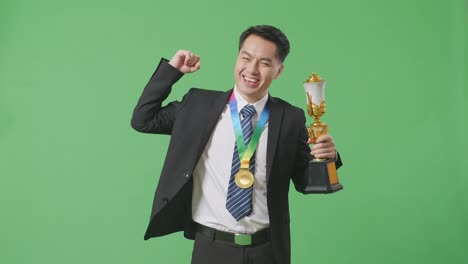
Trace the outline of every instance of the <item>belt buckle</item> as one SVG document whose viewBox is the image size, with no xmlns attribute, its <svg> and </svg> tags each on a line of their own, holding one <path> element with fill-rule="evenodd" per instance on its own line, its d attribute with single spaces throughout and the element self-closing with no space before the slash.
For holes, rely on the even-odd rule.
<svg viewBox="0 0 468 264">
<path fill-rule="evenodd" d="M 252 245 L 252 236 L 247 234 L 235 234 L 234 241 L 235 244 L 238 245 L 245 246 Z"/>
</svg>

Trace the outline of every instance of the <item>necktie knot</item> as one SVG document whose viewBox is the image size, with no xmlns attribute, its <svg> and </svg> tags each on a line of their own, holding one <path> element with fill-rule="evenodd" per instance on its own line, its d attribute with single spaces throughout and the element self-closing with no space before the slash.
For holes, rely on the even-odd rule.
<svg viewBox="0 0 468 264">
<path fill-rule="evenodd" d="M 254 106 L 252 105 L 247 105 L 240 111 L 241 113 L 243 118 L 249 118 L 254 117 L 252 116 L 256 114 L 256 110 Z"/>
</svg>

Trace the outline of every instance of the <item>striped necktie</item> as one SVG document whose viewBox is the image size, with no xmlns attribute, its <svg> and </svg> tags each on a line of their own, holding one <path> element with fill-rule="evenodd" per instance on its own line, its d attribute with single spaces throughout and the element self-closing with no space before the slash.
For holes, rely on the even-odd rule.
<svg viewBox="0 0 468 264">
<path fill-rule="evenodd" d="M 240 169 L 240 159 L 236 143 L 234 150 L 232 162 L 231 173 L 227 194 L 226 208 L 237 222 L 244 217 L 250 215 L 252 212 L 252 199 L 253 185 L 249 188 L 245 189 L 238 187 L 235 182 L 235 175 Z M 242 116 L 241 125 L 245 144 L 247 147 L 253 134 L 252 117 L 257 113 L 253 105 L 246 105 L 240 112 Z M 250 170 L 253 174 L 255 171 L 255 152 L 250 161 Z"/>
</svg>

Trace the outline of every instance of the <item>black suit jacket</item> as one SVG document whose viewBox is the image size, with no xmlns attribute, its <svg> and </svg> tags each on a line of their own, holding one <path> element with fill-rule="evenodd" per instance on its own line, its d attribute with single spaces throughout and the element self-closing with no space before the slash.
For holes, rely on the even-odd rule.
<svg viewBox="0 0 468 264">
<path fill-rule="evenodd" d="M 186 238 L 194 239 L 195 225 L 192 219 L 191 210 L 192 188 L 192 173 L 228 101 L 231 90 L 226 92 L 212 91 L 193 88 L 186 94 L 181 102 L 171 102 L 162 108 L 162 104 L 171 91 L 171 86 L 182 77 L 182 73 L 168 64 L 167 60 L 162 59 L 159 65 L 146 86 L 135 108 L 131 122 L 132 127 L 139 132 L 171 135 L 169 147 L 154 198 L 150 221 L 144 237 L 146 239 L 164 235 L 183 230 Z M 303 110 L 299 109 L 280 99 L 269 96 L 270 109 L 268 133 L 267 158 L 267 199 L 272 243 L 277 263 L 290 263 L 290 221 L 288 199 L 289 186 L 292 179 L 297 189 L 305 172 L 310 156 L 310 149 L 307 143 L 308 136 L 305 126 L 305 118 Z M 337 161 L 337 167 L 341 166 L 341 161 Z"/>
</svg>

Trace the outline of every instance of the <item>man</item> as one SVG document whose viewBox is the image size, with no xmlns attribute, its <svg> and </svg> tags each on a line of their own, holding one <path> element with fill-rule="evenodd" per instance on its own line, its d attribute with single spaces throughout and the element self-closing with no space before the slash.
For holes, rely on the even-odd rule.
<svg viewBox="0 0 468 264">
<path fill-rule="evenodd" d="M 195 240 L 191 263 L 290 263 L 290 237 L 288 195 L 290 180 L 298 187 L 312 154 L 318 158 L 335 159 L 338 168 L 341 164 L 332 137 L 328 135 L 320 137 L 310 150 L 305 123 L 305 117 L 302 110 L 268 94 L 268 89 L 273 80 L 280 76 L 284 67 L 283 63 L 289 52 L 289 41 L 280 30 L 271 26 L 253 26 L 240 35 L 239 52 L 234 72 L 236 83 L 233 89 L 226 92 L 211 91 L 193 88 L 186 94 L 181 102 L 171 102 L 162 108 L 162 103 L 170 93 L 172 85 L 185 74 L 200 70 L 200 57 L 188 50 L 179 50 L 170 61 L 162 59 L 143 92 L 134 111 L 131 124 L 135 130 L 146 133 L 171 134 L 171 140 L 154 199 L 150 222 L 145 235 L 145 239 L 184 230 L 185 237 Z"/>
</svg>

